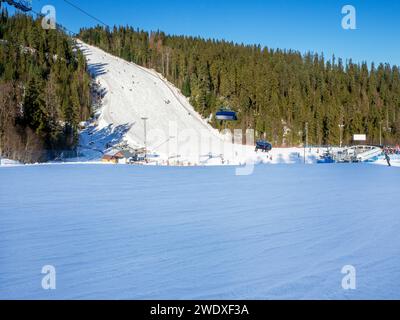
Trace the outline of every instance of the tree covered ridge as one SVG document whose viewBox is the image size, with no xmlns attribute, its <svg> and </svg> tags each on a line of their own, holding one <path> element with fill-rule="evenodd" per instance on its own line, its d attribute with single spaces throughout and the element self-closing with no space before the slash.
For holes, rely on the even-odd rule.
<svg viewBox="0 0 400 320">
<path fill-rule="evenodd" d="M 87 43 L 97 46 L 110 53 L 149 68 L 154 68 L 181 89 L 183 94 L 190 98 L 192 105 L 206 118 L 215 113 L 222 105 L 231 107 L 238 112 L 239 120 L 234 126 L 241 129 L 255 128 L 258 136 L 264 136 L 276 145 L 299 145 L 305 140 L 305 127 L 308 122 L 309 144 L 322 145 L 339 144 L 340 136 L 339 124 L 344 124 L 343 133 L 343 143 L 351 143 L 353 133 L 368 133 L 369 143 L 378 144 L 381 130 L 386 143 L 394 143 L 400 141 L 400 78 L 399 67 L 386 64 L 368 66 L 366 63 L 356 64 L 351 61 L 344 62 L 334 57 L 327 61 L 323 55 L 308 53 L 303 55 L 298 52 L 289 50 L 273 50 L 259 46 L 241 45 L 225 41 L 207 40 L 195 37 L 173 36 L 158 31 L 151 33 L 129 27 L 115 27 L 111 29 L 99 27 L 80 30 L 80 38 Z M 221 125 L 214 119 L 212 123 L 217 129 Z"/>
<path fill-rule="evenodd" d="M 62 152 L 73 150 L 77 142 L 77 131 L 80 121 L 88 119 L 91 113 L 90 77 L 87 72 L 85 59 L 82 53 L 75 50 L 72 39 L 62 32 L 55 30 L 43 30 L 40 19 L 36 20 L 29 16 L 20 14 L 10 16 L 3 8 L 0 19 L 0 151 L 0 155 L 25 162 L 44 161 L 56 157 Z"/>
</svg>

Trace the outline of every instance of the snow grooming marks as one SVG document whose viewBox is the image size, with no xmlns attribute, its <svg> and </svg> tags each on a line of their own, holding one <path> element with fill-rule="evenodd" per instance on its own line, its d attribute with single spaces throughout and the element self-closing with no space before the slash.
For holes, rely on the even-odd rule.
<svg viewBox="0 0 400 320">
<path fill-rule="evenodd" d="M 59 165 L 28 166 L 0 169 L 0 179 L 8 183 L 0 185 L 0 299 L 373 299 L 400 299 L 400 271 L 400 224 L 398 202 L 400 171 L 366 164 L 350 165 L 327 166 L 257 166 L 253 176 L 235 177 L 231 167 L 205 167 L 198 168 Z M 41 272 L 44 265 L 53 265 L 57 271 L 57 289 L 51 292 L 41 289 Z M 357 270 L 357 289 L 348 291 L 342 289 L 342 268 L 352 264 Z"/>
</svg>

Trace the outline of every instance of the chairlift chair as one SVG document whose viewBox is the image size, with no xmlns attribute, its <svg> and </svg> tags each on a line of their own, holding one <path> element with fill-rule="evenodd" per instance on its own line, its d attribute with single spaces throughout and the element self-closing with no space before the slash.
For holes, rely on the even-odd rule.
<svg viewBox="0 0 400 320">
<path fill-rule="evenodd" d="M 256 142 L 256 147 L 255 151 L 258 152 L 260 149 L 263 152 L 268 152 L 272 150 L 272 144 L 264 140 L 260 140 Z"/>
<path fill-rule="evenodd" d="M 222 121 L 236 121 L 238 120 L 236 112 L 228 108 L 221 108 L 216 114 L 216 119 Z"/>
<path fill-rule="evenodd" d="M 3 0 L 0 2 L 6 2 L 11 6 L 15 7 L 15 8 L 20 10 L 24 12 L 28 12 L 32 10 L 32 6 L 31 1 L 23 0 Z"/>
</svg>

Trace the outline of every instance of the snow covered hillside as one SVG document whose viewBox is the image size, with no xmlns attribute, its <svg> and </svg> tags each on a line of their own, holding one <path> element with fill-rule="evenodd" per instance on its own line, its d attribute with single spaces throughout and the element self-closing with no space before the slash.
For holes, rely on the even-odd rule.
<svg viewBox="0 0 400 320">
<path fill-rule="evenodd" d="M 185 97 L 171 84 L 154 71 L 147 69 L 108 54 L 98 48 L 79 42 L 79 46 L 87 58 L 90 71 L 104 91 L 103 107 L 100 111 L 99 120 L 99 130 L 111 126 L 117 128 L 126 127 L 127 131 L 123 138 L 134 148 L 144 147 L 146 142 L 149 150 L 159 154 L 165 158 L 180 158 L 187 161 L 198 162 L 200 157 L 213 151 L 218 154 L 222 153 L 223 144 L 223 137 L 214 129 L 196 112 Z M 149 118 L 146 122 L 146 131 L 143 118 Z M 147 135 L 147 141 L 145 137 L 145 131 Z"/>
<path fill-rule="evenodd" d="M 126 141 L 132 149 L 143 148 L 146 141 L 149 152 L 158 155 L 159 164 L 177 161 L 197 165 L 242 164 L 249 161 L 268 163 L 296 163 L 304 161 L 297 156 L 304 151 L 300 149 L 274 149 L 270 155 L 255 154 L 253 145 L 247 146 L 232 143 L 233 139 L 222 135 L 208 124 L 193 108 L 180 91 L 155 71 L 144 68 L 109 54 L 97 48 L 78 41 L 78 45 L 87 58 L 89 69 L 101 89 L 102 101 L 102 106 L 98 112 L 98 120 L 95 126 L 91 126 L 81 133 L 81 152 L 85 158 L 92 161 L 101 159 L 101 152 L 111 145 Z M 307 153 L 307 162 L 314 162 L 318 156 L 315 152 Z M 143 118 L 147 118 L 146 123 L 146 130 Z"/>
<path fill-rule="evenodd" d="M 254 175 L 237 177 L 233 167 L 202 167 L 192 168 L 83 165 L 48 165 L 0 168 L 0 194 L 0 299 L 104 299 L 310 299 L 400 299 L 400 221 L 398 200 L 400 173 L 399 169 L 365 164 L 351 165 L 311 166 L 257 166 Z M 343 291 L 341 270 L 348 264 L 357 269 L 357 290 Z M 41 270 L 46 264 L 56 267 L 57 290 L 43 291 Z"/>
</svg>

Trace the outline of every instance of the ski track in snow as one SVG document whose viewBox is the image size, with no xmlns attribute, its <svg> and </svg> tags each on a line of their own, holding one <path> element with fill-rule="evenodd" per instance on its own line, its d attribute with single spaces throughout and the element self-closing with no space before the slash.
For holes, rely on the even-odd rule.
<svg viewBox="0 0 400 320">
<path fill-rule="evenodd" d="M 362 164 L 358 165 L 286 166 L 257 166 L 254 175 L 237 177 L 233 167 L 178 168 L 87 165 L 49 165 L 0 168 L 0 189 L 0 299 L 9 299 L 283 299 L 400 299 L 400 222 L 398 201 L 400 170 Z M 57 272 L 57 291 L 41 290 L 41 268 L 45 265 L 55 265 Z M 354 265 L 357 269 L 357 291 L 343 291 L 341 268 L 346 265 Z"/>
</svg>

